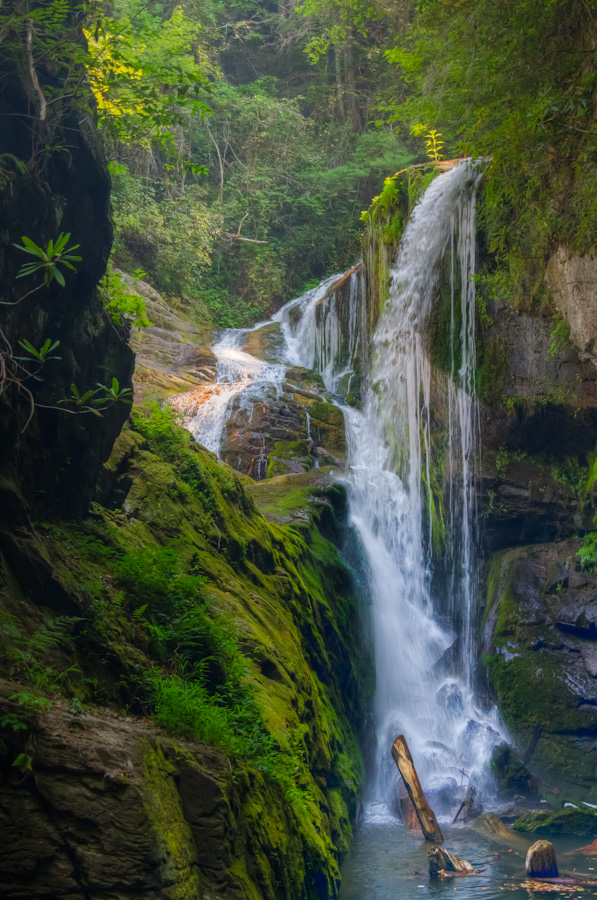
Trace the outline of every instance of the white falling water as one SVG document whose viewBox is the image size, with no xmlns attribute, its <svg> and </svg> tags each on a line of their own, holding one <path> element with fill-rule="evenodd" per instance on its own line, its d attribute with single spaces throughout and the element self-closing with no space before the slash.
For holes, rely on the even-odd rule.
<svg viewBox="0 0 597 900">
<path fill-rule="evenodd" d="M 377 751 L 370 800 L 391 806 L 397 778 L 389 751 L 396 734 L 406 734 L 424 789 L 444 788 L 451 797 L 462 780 L 481 768 L 499 735 L 497 720 L 476 709 L 472 680 L 474 660 L 474 545 L 475 461 L 479 422 L 474 392 L 475 370 L 475 230 L 475 194 L 478 177 L 472 165 L 464 163 L 435 178 L 411 216 L 391 271 L 390 295 L 376 329 L 372 348 L 365 347 L 367 313 L 358 270 L 346 274 L 351 279 L 348 304 L 340 308 L 333 277 L 286 306 L 273 318 L 280 323 L 285 340 L 283 363 L 318 369 L 330 394 L 348 394 L 352 362 L 359 356 L 361 372 L 370 369 L 364 404 L 360 411 L 341 403 L 346 419 L 349 451 L 346 475 L 352 521 L 361 539 L 369 575 L 377 686 L 374 711 Z M 447 540 L 445 555 L 453 555 L 437 597 L 433 595 L 431 466 L 435 463 L 431 437 L 431 366 L 427 341 L 428 326 L 444 258 L 451 272 L 451 372 L 447 382 L 448 431 L 445 465 L 449 489 L 446 512 Z M 245 332 L 228 332 L 214 350 L 218 358 L 218 375 L 224 391 L 188 425 L 199 440 L 217 450 L 230 398 L 270 379 L 280 388 L 286 366 L 262 363 L 240 350 Z M 372 349 L 370 366 L 362 363 Z"/>
<path fill-rule="evenodd" d="M 230 403 L 236 397 L 242 394 L 242 401 L 248 405 L 252 403 L 261 389 L 272 386 L 279 392 L 285 375 L 286 365 L 264 362 L 241 350 L 249 331 L 258 329 L 264 323 L 260 323 L 253 329 L 232 329 L 225 331 L 220 339 L 212 348 L 217 361 L 217 377 L 215 383 L 171 398 L 171 403 L 183 416 L 183 423 L 198 441 L 209 450 L 219 454 Z"/>
<path fill-rule="evenodd" d="M 472 167 L 464 164 L 435 179 L 412 214 L 392 269 L 390 295 L 375 332 L 371 380 L 362 414 L 350 414 L 350 491 L 352 516 L 367 552 L 373 597 L 372 610 L 377 682 L 375 713 L 378 752 L 374 793 L 378 800 L 388 799 L 396 776 L 387 751 L 397 733 L 405 733 L 425 788 L 457 786 L 462 768 L 468 775 L 483 762 L 498 736 L 495 723 L 486 721 L 476 708 L 472 691 L 474 586 L 473 557 L 474 470 L 478 415 L 474 394 L 475 360 L 475 286 L 475 193 L 477 178 Z M 449 508 L 449 547 L 454 555 L 451 576 L 440 591 L 449 593 L 449 604 L 431 594 L 432 495 L 430 490 L 433 453 L 431 442 L 431 369 L 427 339 L 429 319 L 437 294 L 441 260 L 450 253 L 453 331 L 457 320 L 462 320 L 458 340 L 450 343 L 461 348 L 458 370 L 454 360 L 448 389 L 449 405 L 447 466 L 451 489 Z M 459 646 L 442 667 L 436 664 L 458 635 Z M 454 297 L 457 280 L 460 285 L 460 298 Z M 459 279 L 454 278 L 456 262 L 460 266 Z"/>
</svg>

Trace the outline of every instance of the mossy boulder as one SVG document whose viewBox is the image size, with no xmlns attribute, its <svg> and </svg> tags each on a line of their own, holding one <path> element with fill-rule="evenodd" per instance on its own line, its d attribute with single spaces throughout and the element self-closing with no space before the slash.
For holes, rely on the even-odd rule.
<svg viewBox="0 0 597 900">
<path fill-rule="evenodd" d="M 596 837 L 597 833 L 597 812 L 586 807 L 582 808 L 567 807 L 559 810 L 533 810 L 523 815 L 515 821 L 513 828 L 516 832 L 552 835 L 570 835 Z"/>
<path fill-rule="evenodd" d="M 309 451 L 309 447 L 307 441 L 279 441 L 274 444 L 274 449 L 269 453 L 267 473 L 268 478 L 278 475 L 308 471 L 311 466 L 312 459 Z"/>
</svg>

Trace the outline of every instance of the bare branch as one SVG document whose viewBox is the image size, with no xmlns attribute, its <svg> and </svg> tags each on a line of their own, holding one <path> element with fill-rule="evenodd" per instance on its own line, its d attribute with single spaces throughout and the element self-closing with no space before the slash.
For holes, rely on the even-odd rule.
<svg viewBox="0 0 597 900">
<path fill-rule="evenodd" d="M 33 25 L 31 20 L 27 20 L 26 43 L 26 54 L 28 69 L 32 85 L 39 99 L 40 104 L 39 121 L 43 122 L 46 120 L 47 108 L 47 104 L 46 99 L 40 85 L 34 63 L 32 39 L 33 39 Z"/>
</svg>

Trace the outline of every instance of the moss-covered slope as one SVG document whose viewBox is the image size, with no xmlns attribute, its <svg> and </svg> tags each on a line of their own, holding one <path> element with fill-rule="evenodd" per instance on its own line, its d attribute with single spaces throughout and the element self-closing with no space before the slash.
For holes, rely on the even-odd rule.
<svg viewBox="0 0 597 900">
<path fill-rule="evenodd" d="M 338 858 L 347 847 L 360 777 L 360 760 L 354 729 L 360 718 L 363 677 L 355 671 L 352 660 L 359 656 L 358 619 L 351 577 L 327 536 L 340 540 L 346 516 L 344 492 L 324 482 L 299 487 L 308 514 L 282 526 L 266 521 L 236 474 L 198 446 L 158 406 L 138 412 L 118 440 L 102 478 L 100 500 L 83 523 L 45 522 L 17 533 L 2 560 L 1 627 L 4 690 L 2 737 L 0 748 L 5 783 L 0 792 L 6 839 L 16 855 L 30 814 L 34 830 L 68 832 L 70 840 L 52 851 L 63 869 L 72 855 L 110 866 L 107 821 L 118 816 L 120 790 L 139 813 L 135 832 L 160 862 L 150 890 L 155 897 L 226 896 L 254 898 L 328 898 L 338 894 Z M 18 876 L 20 897 L 40 896 L 47 839 L 28 850 L 37 859 L 17 876 L 12 865 L 0 866 L 0 887 L 5 890 Z M 99 791 L 93 744 L 108 732 L 112 733 L 104 764 L 110 772 L 120 730 L 131 746 L 124 783 L 110 777 Z M 63 748 L 66 768 L 77 782 L 77 765 L 93 769 L 87 790 L 66 806 L 55 799 L 59 781 L 56 740 Z M 205 777 L 214 779 L 226 812 L 208 824 L 203 813 L 187 812 Z M 88 896 L 107 897 L 107 887 L 94 889 L 90 866 L 82 863 L 71 877 L 83 883 Z M 125 878 L 118 897 L 140 896 Z M 133 840 L 128 863 L 134 868 L 137 849 Z M 182 772 L 195 771 L 187 792 Z M 24 753 L 23 772 L 12 764 Z M 71 728 L 80 749 L 72 752 Z M 316 502 L 308 503 L 309 490 L 317 494 Z M 54 896 L 68 896 L 65 885 Z"/>
</svg>

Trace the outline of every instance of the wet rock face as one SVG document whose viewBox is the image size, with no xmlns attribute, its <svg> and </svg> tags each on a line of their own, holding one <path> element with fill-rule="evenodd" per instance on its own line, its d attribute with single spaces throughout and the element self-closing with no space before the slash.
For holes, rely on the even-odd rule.
<svg viewBox="0 0 597 900">
<path fill-rule="evenodd" d="M 576 553 L 582 541 L 578 539 L 560 543 L 521 547 L 497 554 L 492 560 L 488 582 L 488 601 L 484 616 L 484 651 L 489 654 L 488 673 L 497 695 L 500 711 L 525 764 L 544 782 L 547 790 L 585 798 L 596 796 L 597 710 L 597 575 L 582 571 Z"/>
<path fill-rule="evenodd" d="M 582 530 L 591 530 L 593 513 L 582 500 L 571 484 L 565 482 L 566 471 L 528 454 L 508 451 L 503 448 L 497 451 L 490 449 L 483 451 L 481 477 L 477 484 L 482 542 L 486 554 L 505 548 L 534 542 L 541 543 L 569 538 Z"/>
<path fill-rule="evenodd" d="M 319 376 L 306 370 L 294 368 L 287 372 L 288 379 L 279 393 L 271 386 L 261 389 L 257 396 L 252 392 L 238 395 L 231 403 L 225 428 L 225 437 L 221 449 L 221 459 L 235 469 L 258 480 L 273 476 L 305 472 L 316 467 L 343 463 L 346 450 L 343 414 L 325 396 Z"/>
<path fill-rule="evenodd" d="M 554 299 L 556 305 L 570 329 L 570 339 L 581 352 L 581 357 L 597 365 L 597 258 L 591 255 L 581 256 L 574 255 L 561 245 L 549 260 L 546 275 L 546 284 Z"/>
<path fill-rule="evenodd" d="M 211 329 L 197 327 L 170 309 L 160 294 L 145 281 L 137 281 L 125 273 L 115 270 L 129 286 L 128 290 L 143 297 L 146 304 L 147 315 L 152 325 L 140 331 L 133 331 L 130 342 L 135 354 L 135 400 L 141 403 L 148 394 L 166 397 L 173 392 L 188 391 L 198 386 L 213 383 L 216 378 L 216 359 L 209 347 L 211 340 Z"/>
</svg>

